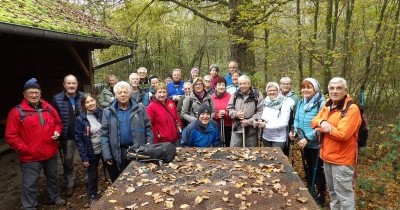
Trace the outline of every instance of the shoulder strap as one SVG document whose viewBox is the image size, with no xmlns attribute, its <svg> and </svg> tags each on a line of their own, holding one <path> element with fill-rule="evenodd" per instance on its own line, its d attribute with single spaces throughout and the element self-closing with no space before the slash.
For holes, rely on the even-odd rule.
<svg viewBox="0 0 400 210">
<path fill-rule="evenodd" d="M 347 102 L 345 109 L 342 111 L 341 112 L 341 118 L 342 118 L 346 115 L 349 108 L 353 103 L 353 101 L 349 100 L 351 101 Z"/>
<path fill-rule="evenodd" d="M 188 99 L 189 101 L 188 114 L 189 116 L 190 114 L 193 103 L 193 100 L 190 100 L 190 96 Z"/>
<path fill-rule="evenodd" d="M 25 112 L 23 111 L 21 106 L 18 104 L 17 106 L 16 104 L 16 109 L 17 109 L 21 116 L 21 120 L 19 121 L 23 122 L 26 116 Z"/>
</svg>

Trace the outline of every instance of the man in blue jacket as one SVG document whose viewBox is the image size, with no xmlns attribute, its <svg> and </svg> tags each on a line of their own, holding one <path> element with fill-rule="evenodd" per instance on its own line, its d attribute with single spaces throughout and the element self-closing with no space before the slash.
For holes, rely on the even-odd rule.
<svg viewBox="0 0 400 210">
<path fill-rule="evenodd" d="M 103 158 L 110 167 L 109 170 L 113 170 L 110 174 L 110 179 L 114 182 L 126 167 L 129 165 L 130 161 L 127 157 L 127 150 L 129 146 L 136 145 L 140 146 L 149 143 L 153 143 L 153 135 L 150 118 L 145 110 L 145 108 L 142 104 L 138 104 L 132 97 L 132 91 L 131 87 L 127 82 L 121 81 L 114 86 L 114 91 L 117 99 L 107 108 L 103 112 L 101 131 L 101 145 Z"/>
<path fill-rule="evenodd" d="M 221 141 L 217 123 L 211 119 L 211 108 L 204 104 L 197 110 L 199 115 L 197 120 L 190 123 L 183 131 L 181 143 L 181 146 L 196 147 L 217 147 L 221 145 Z"/>
<path fill-rule="evenodd" d="M 73 75 L 68 75 L 64 77 L 63 86 L 64 90 L 58 94 L 54 95 L 52 102 L 60 117 L 63 125 L 60 141 L 62 150 L 63 166 L 64 177 L 66 180 L 66 189 L 65 193 L 67 197 L 71 197 L 73 193 L 73 190 L 75 182 L 74 164 L 73 163 L 76 144 L 75 141 L 75 122 L 80 113 L 81 107 L 81 98 L 83 97 L 84 93 L 78 91 L 78 83 L 77 78 Z"/>
</svg>

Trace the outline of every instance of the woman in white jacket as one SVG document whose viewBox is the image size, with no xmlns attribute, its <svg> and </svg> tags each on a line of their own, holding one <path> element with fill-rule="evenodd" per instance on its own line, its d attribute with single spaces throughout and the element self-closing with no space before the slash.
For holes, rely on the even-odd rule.
<svg viewBox="0 0 400 210">
<path fill-rule="evenodd" d="M 264 101 L 264 105 L 261 120 L 255 121 L 253 124 L 254 127 L 259 127 L 263 128 L 263 142 L 264 146 L 269 147 L 279 147 L 283 150 L 284 149 L 287 137 L 287 129 L 290 113 L 290 108 L 293 104 L 292 100 L 284 100 L 285 98 L 280 92 L 278 83 L 274 82 L 269 82 L 266 87 L 267 96 Z"/>
</svg>

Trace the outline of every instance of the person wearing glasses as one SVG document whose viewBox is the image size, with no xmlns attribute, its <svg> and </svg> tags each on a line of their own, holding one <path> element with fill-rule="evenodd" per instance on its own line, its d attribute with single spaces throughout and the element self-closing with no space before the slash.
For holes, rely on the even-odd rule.
<svg viewBox="0 0 400 210">
<path fill-rule="evenodd" d="M 39 191 L 38 186 L 38 182 L 42 169 L 46 177 L 46 187 L 50 203 L 58 206 L 66 205 L 66 201 L 60 197 L 60 192 L 58 184 L 57 168 L 57 150 L 59 146 L 59 139 L 62 128 L 61 120 L 55 109 L 47 102 L 41 99 L 41 88 L 34 77 L 25 83 L 23 94 L 24 98 L 20 104 L 10 110 L 7 119 L 5 135 L 9 146 L 18 152 L 21 174 L 21 197 L 22 209 L 37 209 L 38 205 L 38 198 Z"/>
<path fill-rule="evenodd" d="M 141 67 L 137 69 L 137 73 L 139 76 L 139 88 L 144 91 L 146 92 L 148 91 L 150 87 L 150 83 L 147 77 L 148 70 L 144 67 Z"/>
<path fill-rule="evenodd" d="M 214 118 L 215 112 L 215 108 L 214 103 L 210 94 L 207 93 L 204 88 L 205 87 L 204 83 L 205 83 L 201 77 L 198 77 L 194 79 L 193 84 L 193 90 L 190 94 L 189 98 L 187 98 L 183 101 L 182 112 L 182 116 L 185 121 L 189 123 L 196 120 L 198 116 L 199 115 L 197 111 L 202 104 L 204 104 L 208 105 L 211 109 L 211 117 Z"/>
<path fill-rule="evenodd" d="M 291 104 L 292 104 L 290 108 L 290 115 L 287 128 L 287 132 L 289 132 L 291 127 L 292 126 L 294 122 L 294 118 L 298 101 L 299 101 L 298 97 L 292 89 L 292 82 L 290 78 L 288 77 L 282 77 L 280 81 L 280 92 L 283 97 L 284 95 L 284 100 Z M 290 143 L 289 142 L 291 141 L 289 137 L 287 137 L 283 151 L 286 156 L 289 156 L 290 147 Z"/>
</svg>

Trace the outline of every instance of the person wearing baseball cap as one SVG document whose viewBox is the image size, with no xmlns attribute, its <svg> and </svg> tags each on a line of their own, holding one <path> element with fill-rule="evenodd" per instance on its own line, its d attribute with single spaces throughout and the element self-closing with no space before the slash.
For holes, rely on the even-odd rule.
<svg viewBox="0 0 400 210">
<path fill-rule="evenodd" d="M 182 135 L 181 146 L 194 147 L 217 147 L 221 145 L 221 141 L 217 123 L 211 119 L 211 115 L 212 111 L 210 107 L 204 104 L 197 109 L 198 114 L 198 118 L 190 123 L 183 131 Z"/>
</svg>

